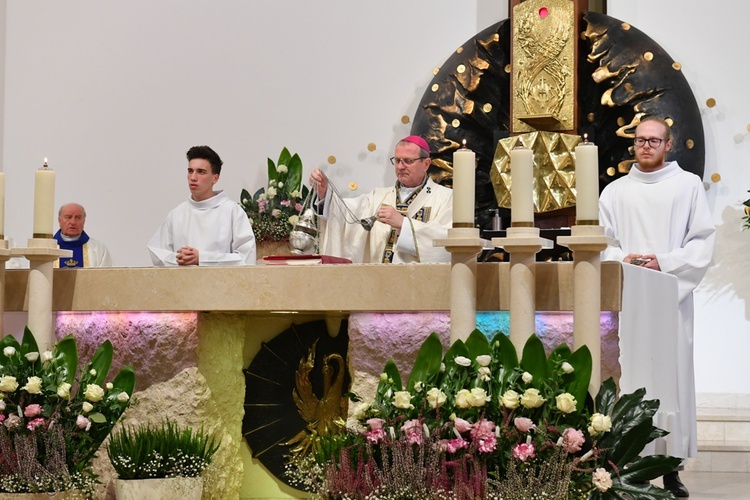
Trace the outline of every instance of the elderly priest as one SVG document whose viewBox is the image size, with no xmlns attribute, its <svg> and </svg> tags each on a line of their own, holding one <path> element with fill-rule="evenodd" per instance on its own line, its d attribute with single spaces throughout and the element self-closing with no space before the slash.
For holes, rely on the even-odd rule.
<svg viewBox="0 0 750 500">
<path fill-rule="evenodd" d="M 72 203 L 62 205 L 58 213 L 58 221 L 60 228 L 54 236 L 61 249 L 73 250 L 72 257 L 61 258 L 58 263 L 60 268 L 92 267 L 111 267 L 113 263 L 109 252 L 105 245 L 98 241 L 91 238 L 84 230 L 86 215 L 83 205 Z"/>
</svg>

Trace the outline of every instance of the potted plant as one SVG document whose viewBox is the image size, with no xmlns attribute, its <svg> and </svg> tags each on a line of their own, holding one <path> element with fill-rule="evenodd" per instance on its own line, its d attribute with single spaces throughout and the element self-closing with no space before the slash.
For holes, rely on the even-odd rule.
<svg viewBox="0 0 750 500">
<path fill-rule="evenodd" d="M 132 427 L 123 427 L 113 433 L 107 447 L 108 456 L 118 476 L 116 483 L 116 497 L 121 500 L 151 498 L 183 500 L 200 499 L 202 494 L 203 479 L 201 474 L 210 463 L 213 455 L 219 449 L 219 443 L 201 429 L 183 428 L 166 419 L 159 425 L 153 426 L 149 424 Z"/>
<path fill-rule="evenodd" d="M 91 496 L 96 482 L 96 475 L 92 472 L 91 463 L 97 450 L 130 402 L 135 382 L 135 376 L 131 366 L 123 368 L 111 382 L 105 383 L 113 355 L 113 346 L 108 340 L 100 346 L 84 369 L 79 369 L 76 341 L 71 335 L 61 339 L 51 351 L 40 352 L 32 333 L 26 327 L 21 344 L 11 334 L 0 340 L 0 498 L 4 493 L 15 495 L 75 491 L 84 496 Z"/>
</svg>

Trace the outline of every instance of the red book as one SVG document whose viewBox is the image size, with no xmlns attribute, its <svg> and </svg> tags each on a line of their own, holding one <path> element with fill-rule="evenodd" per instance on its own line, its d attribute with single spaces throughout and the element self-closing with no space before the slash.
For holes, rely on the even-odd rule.
<svg viewBox="0 0 750 500">
<path fill-rule="evenodd" d="M 327 255 L 311 254 L 313 255 L 275 255 L 263 257 L 263 260 L 266 265 L 307 265 L 330 264 L 352 264 L 351 260 L 339 257 Z"/>
</svg>

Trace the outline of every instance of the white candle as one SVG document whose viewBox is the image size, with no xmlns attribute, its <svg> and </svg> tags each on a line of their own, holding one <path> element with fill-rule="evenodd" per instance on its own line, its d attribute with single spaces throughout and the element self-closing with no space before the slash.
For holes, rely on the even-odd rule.
<svg viewBox="0 0 750 500">
<path fill-rule="evenodd" d="M 4 219 L 5 197 L 5 176 L 4 172 L 0 172 L 0 239 L 4 239 Z"/>
<path fill-rule="evenodd" d="M 511 163 L 511 225 L 517 225 L 528 226 L 530 223 L 533 227 L 534 217 L 533 184 L 534 179 L 533 156 L 533 151 L 525 147 L 513 148 L 510 153 Z"/>
<path fill-rule="evenodd" d="M 475 153 L 471 150 L 466 148 L 464 143 L 464 147 L 454 152 L 453 157 L 453 222 L 455 227 L 474 227 L 475 201 Z"/>
<path fill-rule="evenodd" d="M 576 217 L 578 225 L 583 221 L 599 221 L 599 216 L 598 208 L 599 192 L 598 146 L 591 142 L 587 142 L 584 135 L 584 141 L 575 147 L 575 157 Z"/>
<path fill-rule="evenodd" d="M 37 170 L 35 174 L 34 213 L 34 217 L 33 234 L 35 238 L 51 238 L 53 233 L 54 207 L 55 181 L 55 172 L 47 166 L 47 160 L 45 157 L 44 167 Z"/>
</svg>

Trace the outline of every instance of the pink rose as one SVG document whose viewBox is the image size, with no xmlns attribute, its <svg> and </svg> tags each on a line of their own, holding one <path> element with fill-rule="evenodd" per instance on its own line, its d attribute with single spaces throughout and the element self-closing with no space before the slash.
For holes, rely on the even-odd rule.
<svg viewBox="0 0 750 500">
<path fill-rule="evenodd" d="M 514 419 L 514 424 L 518 430 L 525 433 L 535 428 L 535 426 L 532 420 L 528 418 L 524 417 L 518 417 Z"/>
<path fill-rule="evenodd" d="M 285 207 L 289 207 L 291 203 L 289 200 L 282 200 L 280 203 L 281 206 Z"/>
<path fill-rule="evenodd" d="M 377 444 L 385 440 L 386 436 L 385 429 L 379 428 L 366 432 L 366 439 L 369 443 L 373 444 Z"/>
<path fill-rule="evenodd" d="M 88 418 L 87 418 L 82 415 L 78 415 L 77 419 L 76 420 L 76 425 L 79 429 L 83 429 L 87 430 L 89 429 L 91 424 Z"/>
<path fill-rule="evenodd" d="M 459 450 L 468 447 L 468 441 L 460 438 L 456 438 L 450 440 L 447 445 L 447 449 L 450 453 L 454 453 Z"/>
<path fill-rule="evenodd" d="M 385 420 L 381 418 L 371 418 L 366 421 L 366 422 L 368 426 L 369 426 L 371 430 L 375 430 L 382 429 L 384 424 L 385 424 Z"/>
<path fill-rule="evenodd" d="M 562 435 L 563 439 L 562 445 L 564 450 L 568 453 L 574 453 L 580 451 L 582 446 L 585 442 L 585 438 L 583 432 L 572 428 L 566 428 Z"/>
<path fill-rule="evenodd" d="M 45 422 L 43 418 L 34 418 L 34 419 L 28 422 L 26 428 L 30 431 L 34 431 L 37 427 L 42 426 L 43 426 Z"/>
<path fill-rule="evenodd" d="M 42 410 L 41 406 L 38 404 L 32 404 L 27 406 L 24 410 L 24 415 L 27 417 L 32 418 L 37 416 L 41 414 Z"/>
<path fill-rule="evenodd" d="M 456 417 L 453 422 L 454 422 L 454 426 L 459 433 L 467 432 L 468 431 L 472 429 L 472 424 L 469 422 L 465 420 L 458 417 Z"/>
<path fill-rule="evenodd" d="M 5 420 L 6 416 L 4 414 L 0 414 L 0 423 L 1 423 Z"/>
<path fill-rule="evenodd" d="M 295 205 L 295 209 L 297 212 L 301 212 L 302 210 L 302 204 L 300 203 L 296 203 Z"/>
<path fill-rule="evenodd" d="M 515 446 L 512 451 L 514 457 L 524 462 L 530 458 L 535 458 L 535 448 L 533 444 L 528 444 L 524 443 Z"/>
<path fill-rule="evenodd" d="M 405 422 L 403 426 L 402 425 L 402 430 L 405 434 L 410 444 L 422 444 L 423 441 L 422 428 L 421 422 L 417 419 L 413 419 Z"/>
</svg>

